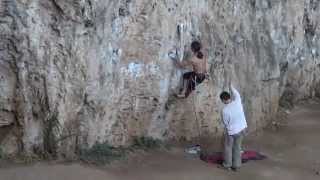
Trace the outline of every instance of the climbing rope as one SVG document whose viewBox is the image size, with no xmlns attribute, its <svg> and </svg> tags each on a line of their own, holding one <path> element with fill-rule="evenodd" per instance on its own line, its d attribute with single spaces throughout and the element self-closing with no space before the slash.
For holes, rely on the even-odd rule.
<svg viewBox="0 0 320 180">
<path fill-rule="evenodd" d="M 196 109 L 195 100 L 197 93 L 197 88 L 196 90 L 197 86 L 197 78 L 195 75 L 194 82 L 195 88 L 194 93 L 195 93 L 193 97 L 192 96 L 193 104 L 193 109 L 195 117 L 196 125 L 197 123 L 198 138 L 200 141 L 201 135 L 201 129 L 199 121 L 197 115 Z"/>
</svg>

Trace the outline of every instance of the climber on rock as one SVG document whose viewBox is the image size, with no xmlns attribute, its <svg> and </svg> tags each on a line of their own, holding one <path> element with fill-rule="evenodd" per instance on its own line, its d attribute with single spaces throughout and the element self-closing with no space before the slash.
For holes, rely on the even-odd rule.
<svg viewBox="0 0 320 180">
<path fill-rule="evenodd" d="M 205 80 L 207 71 L 207 67 L 206 58 L 202 51 L 201 50 L 202 47 L 200 42 L 198 41 L 193 41 L 191 44 L 192 57 L 188 60 L 184 60 L 181 62 L 175 57 L 169 54 L 169 55 L 174 61 L 177 66 L 181 68 L 186 68 L 191 67 L 192 71 L 183 74 L 182 84 L 180 88 L 179 92 L 180 93 L 176 95 L 180 98 L 187 98 L 193 90 L 195 90 L 196 85 L 200 84 L 201 83 Z"/>
</svg>

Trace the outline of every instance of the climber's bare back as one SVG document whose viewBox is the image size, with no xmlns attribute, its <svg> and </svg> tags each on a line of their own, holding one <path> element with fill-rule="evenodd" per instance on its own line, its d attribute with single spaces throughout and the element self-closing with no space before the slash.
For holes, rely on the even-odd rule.
<svg viewBox="0 0 320 180">
<path fill-rule="evenodd" d="M 193 56 L 190 61 L 194 72 L 201 74 L 201 73 L 205 74 L 206 72 L 206 63 L 205 59 L 200 59 L 195 56 Z"/>
</svg>

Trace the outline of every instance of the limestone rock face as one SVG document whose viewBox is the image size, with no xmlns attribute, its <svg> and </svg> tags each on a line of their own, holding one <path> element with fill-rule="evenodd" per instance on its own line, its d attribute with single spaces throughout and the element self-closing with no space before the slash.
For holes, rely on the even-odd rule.
<svg viewBox="0 0 320 180">
<path fill-rule="evenodd" d="M 0 0 L 0 131 L 5 131 L 12 144 L 16 144 L 18 151 L 33 152 L 53 148 L 59 153 L 66 154 L 74 152 L 79 148 L 91 146 L 96 142 L 108 142 L 115 146 L 128 145 L 134 136 L 149 136 L 165 140 L 176 139 L 191 139 L 200 135 L 204 137 L 212 137 L 220 135 L 223 130 L 219 113 L 222 107 L 219 97 L 220 92 L 226 89 L 230 76 L 241 94 L 250 131 L 254 131 L 266 125 L 277 112 L 280 100 L 288 98 L 294 102 L 301 99 L 319 96 L 320 68 L 320 16 L 320 0 L 245 0 L 199 0 L 195 1 L 173 0 Z M 189 51 L 190 42 L 196 39 L 202 41 L 210 66 L 210 77 L 193 92 L 188 99 L 176 100 L 173 95 L 177 90 L 183 70 L 176 68 L 168 56 L 169 51 L 176 50 L 181 56 Z M 9 142 L 2 140 L 0 143 L 4 146 Z"/>
</svg>

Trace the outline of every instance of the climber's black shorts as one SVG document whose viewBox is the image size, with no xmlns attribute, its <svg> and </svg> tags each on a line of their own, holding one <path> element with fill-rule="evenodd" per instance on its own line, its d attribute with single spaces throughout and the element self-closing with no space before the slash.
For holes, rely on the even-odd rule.
<svg viewBox="0 0 320 180">
<path fill-rule="evenodd" d="M 201 83 L 205 80 L 205 75 L 204 73 L 188 72 L 183 75 L 183 79 L 187 81 L 186 88 L 187 88 L 185 93 L 185 97 L 188 97 L 190 93 L 194 90 L 195 90 L 196 85 L 200 84 Z"/>
</svg>

